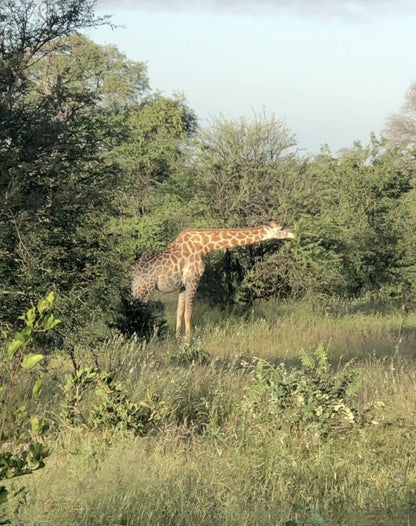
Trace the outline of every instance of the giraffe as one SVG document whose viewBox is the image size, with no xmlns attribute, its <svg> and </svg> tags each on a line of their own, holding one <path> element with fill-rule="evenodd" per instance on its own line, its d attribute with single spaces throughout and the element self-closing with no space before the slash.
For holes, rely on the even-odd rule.
<svg viewBox="0 0 416 526">
<path fill-rule="evenodd" d="M 185 339 L 190 340 L 193 302 L 199 283 L 200 279 L 204 272 L 203 258 L 211 251 L 233 247 L 249 245 L 262 241 L 272 239 L 295 239 L 297 234 L 272 220 L 268 224 L 251 228 L 228 228 L 212 229 L 208 228 L 183 231 L 165 250 L 152 254 L 148 254 L 138 259 L 132 269 L 132 296 L 146 303 L 155 289 L 164 292 L 179 291 L 176 321 L 176 337 L 180 338 L 183 318 L 185 322 Z"/>
</svg>

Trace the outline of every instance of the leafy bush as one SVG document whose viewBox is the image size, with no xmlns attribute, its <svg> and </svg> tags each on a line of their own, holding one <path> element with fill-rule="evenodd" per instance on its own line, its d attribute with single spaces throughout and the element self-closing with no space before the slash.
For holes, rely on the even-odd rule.
<svg viewBox="0 0 416 526">
<path fill-rule="evenodd" d="M 36 368 L 43 359 L 44 355 L 30 351 L 36 336 L 49 331 L 61 322 L 50 311 L 54 301 L 54 295 L 52 291 L 46 298 L 39 301 L 36 307 L 31 308 L 19 318 L 24 321 L 25 326 L 22 330 L 11 333 L 3 331 L 4 343 L 1 348 L 4 369 L 8 373 L 1 377 L 0 392 L 0 403 L 2 410 L 2 416 L 0 424 L 0 481 L 29 474 L 38 469 L 44 467 L 44 459 L 50 454 L 47 446 L 43 444 L 41 437 L 48 427 L 45 420 L 36 415 L 29 413 L 25 405 L 22 405 L 16 394 L 16 388 L 26 373 Z M 31 399 L 37 399 L 42 389 L 42 378 L 38 377 L 33 384 L 31 394 Z M 0 505 L 9 502 L 10 494 L 6 486 L 0 486 Z M 20 507 L 24 499 L 24 488 L 20 488 L 13 496 L 19 496 L 16 509 Z"/>
<path fill-rule="evenodd" d="M 127 337 L 137 336 L 148 340 L 156 336 L 162 337 L 166 335 L 167 329 L 167 323 L 163 316 L 164 312 L 164 308 L 162 302 L 153 301 L 146 304 L 132 298 L 129 292 L 125 291 L 121 299 L 119 309 L 115 320 L 111 325 Z"/>
<path fill-rule="evenodd" d="M 302 368 L 293 367 L 289 369 L 283 362 L 275 367 L 265 360 L 258 360 L 254 369 L 254 377 L 246 392 L 252 409 L 259 415 L 267 415 L 267 419 L 275 419 L 278 425 L 293 430 L 315 429 L 320 435 L 326 435 L 331 432 L 344 429 L 359 424 L 371 423 L 370 413 L 372 408 L 360 411 L 354 406 L 353 401 L 360 385 L 356 372 L 350 371 L 348 363 L 339 373 L 334 372 L 329 362 L 325 348 L 321 345 L 312 354 L 301 350 L 300 357 Z"/>
<path fill-rule="evenodd" d="M 137 403 L 131 401 L 127 392 L 121 384 L 114 381 L 109 374 L 94 367 L 86 367 L 82 368 L 76 368 L 73 374 L 67 376 L 67 380 L 64 387 L 65 399 L 62 407 L 61 416 L 66 422 L 73 426 L 94 430 L 106 430 L 111 433 L 129 431 L 141 436 L 146 435 L 157 428 L 163 412 L 163 402 L 155 402 L 149 394 L 148 400 Z"/>
</svg>

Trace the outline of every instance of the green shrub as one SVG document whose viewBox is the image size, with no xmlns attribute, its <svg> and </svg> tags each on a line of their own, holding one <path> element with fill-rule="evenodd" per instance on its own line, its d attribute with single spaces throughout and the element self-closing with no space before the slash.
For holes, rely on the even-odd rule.
<svg viewBox="0 0 416 526">
<path fill-rule="evenodd" d="M 111 433 L 129 431 L 140 436 L 144 436 L 157 428 L 163 413 L 163 402 L 155 402 L 149 394 L 147 400 L 136 403 L 130 400 L 127 392 L 122 385 L 111 378 L 110 374 L 95 367 L 85 367 L 76 369 L 71 375 L 67 375 L 67 380 L 64 387 L 65 399 L 62 406 L 61 417 L 69 424 L 77 427 L 81 426 L 91 430 L 105 430 Z"/>
<path fill-rule="evenodd" d="M 265 360 L 258 360 L 254 368 L 254 377 L 246 391 L 250 405 L 253 411 L 261 417 L 275 420 L 277 425 L 294 430 L 312 429 L 322 435 L 371 422 L 371 408 L 363 410 L 358 410 L 353 403 L 356 394 L 360 387 L 360 382 L 355 371 L 349 370 L 349 364 L 343 367 L 341 371 L 334 372 L 329 361 L 325 348 L 321 345 L 312 354 L 302 350 L 300 354 L 301 368 L 294 367 L 288 368 L 284 362 L 275 367 Z"/>
<path fill-rule="evenodd" d="M 35 338 L 39 335 L 48 332 L 61 322 L 50 311 L 54 301 L 54 294 L 52 291 L 46 298 L 39 301 L 36 307 L 31 308 L 19 318 L 25 325 L 22 329 L 11 333 L 3 331 L 4 342 L 1 347 L 4 370 L 8 372 L 1 378 L 0 389 L 0 403 L 2 410 L 2 415 L 0 425 L 0 481 L 22 476 L 44 467 L 44 460 L 49 454 L 49 449 L 42 441 L 42 435 L 47 429 L 46 421 L 35 414 L 30 414 L 27 408 L 18 398 L 16 392 L 18 384 L 22 382 L 24 376 L 37 367 L 44 357 L 41 353 L 31 352 Z M 6 486 L 0 486 L 0 505 L 6 504 L 13 497 L 17 497 L 16 513 L 24 501 L 25 492 L 23 486 L 12 495 Z M 37 377 L 33 382 L 31 393 L 31 398 L 36 400 L 42 389 L 42 377 Z M 2 525 L 10 521 L 0 518 Z"/>
<path fill-rule="evenodd" d="M 166 335 L 167 329 L 167 324 L 164 315 L 164 307 L 161 302 L 153 301 L 146 304 L 132 298 L 129 291 L 123 291 L 117 315 L 114 321 L 109 326 L 116 328 L 124 335 L 128 337 L 136 336 L 149 340 L 156 336 L 162 337 Z"/>
</svg>

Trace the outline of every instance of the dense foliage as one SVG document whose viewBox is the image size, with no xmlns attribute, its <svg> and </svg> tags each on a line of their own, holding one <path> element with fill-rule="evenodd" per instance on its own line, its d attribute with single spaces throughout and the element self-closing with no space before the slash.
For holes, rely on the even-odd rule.
<svg viewBox="0 0 416 526">
<path fill-rule="evenodd" d="M 24 326 L 21 330 L 9 333 L 5 330 L 3 334 L 4 340 L 1 345 L 1 357 L 2 373 L 0 377 L 0 406 L 1 410 L 0 429 L 0 482 L 30 474 L 44 467 L 44 460 L 51 452 L 42 440 L 42 436 L 48 428 L 46 421 L 43 417 L 31 413 L 30 408 L 23 404 L 20 395 L 20 384 L 24 385 L 23 377 L 29 375 L 30 395 L 28 404 L 33 403 L 41 393 L 43 385 L 43 379 L 39 375 L 34 382 L 29 373 L 38 367 L 39 363 L 44 359 L 44 355 L 33 351 L 33 341 L 57 326 L 61 322 L 50 312 L 54 299 L 53 291 L 19 318 L 24 321 Z M 25 491 L 23 486 L 11 493 L 6 486 L 0 485 L 0 505 L 5 504 L 14 499 L 14 505 L 16 512 L 24 501 Z M 3 508 L 0 512 L 0 524 L 9 524 L 8 520 L 4 521 Z"/>
<path fill-rule="evenodd" d="M 58 331 L 68 346 L 82 339 L 97 340 L 112 326 L 131 334 L 138 310 L 131 302 L 128 289 L 130 265 L 139 251 L 163 249 L 182 230 L 191 227 L 253 226 L 277 217 L 299 233 L 296 243 L 272 242 L 210 255 L 199 295 L 217 304 L 252 303 L 255 299 L 275 297 L 330 296 L 353 297 L 366 294 L 406 303 L 415 301 L 415 268 L 416 262 L 415 149 L 404 131 L 398 141 L 400 115 L 395 116 L 395 134 L 390 141 L 372 136 L 368 145 L 357 143 L 334 156 L 325 146 L 319 155 L 306 156 L 296 150 L 296 139 L 281 120 L 263 114 L 232 120 L 216 117 L 203 129 L 198 128 L 197 118 L 182 95 L 163 96 L 150 90 L 145 64 L 130 61 L 113 46 L 99 46 L 79 34 L 81 29 L 107 22 L 94 16 L 94 3 L 87 0 L 72 2 L 43 1 L 38 8 L 34 0 L 5 1 L 0 22 L 3 36 L 0 48 L 0 282 L 1 322 L 8 324 L 25 307 L 52 288 L 58 292 L 57 309 L 67 322 Z M 402 121 L 408 124 L 413 117 L 411 88 Z M 141 326 L 142 335 L 150 332 Z"/>
</svg>

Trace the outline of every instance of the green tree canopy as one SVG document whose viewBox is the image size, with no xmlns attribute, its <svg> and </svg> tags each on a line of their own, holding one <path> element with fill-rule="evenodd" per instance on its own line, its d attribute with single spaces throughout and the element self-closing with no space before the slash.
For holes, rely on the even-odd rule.
<svg viewBox="0 0 416 526">
<path fill-rule="evenodd" d="M 76 34 L 77 30 L 103 22 L 93 16 L 93 2 L 42 2 L 38 11 L 35 1 L 6 2 L 2 22 L 5 35 L 2 51 L 0 114 L 1 118 L 0 191 L 1 301 L 5 306 L 0 315 L 8 319 L 14 317 L 20 301 L 45 292 L 52 284 L 61 292 L 58 307 L 70 313 L 68 325 L 88 315 L 92 316 L 93 309 L 108 308 L 108 292 L 112 286 L 118 288 L 117 258 L 109 262 L 107 255 L 113 253 L 113 240 L 105 229 L 113 210 L 113 195 L 118 184 L 117 165 L 109 153 L 122 141 L 126 107 L 138 99 L 148 88 L 146 69 L 142 63 L 133 63 L 113 47 L 101 47 Z"/>
</svg>

